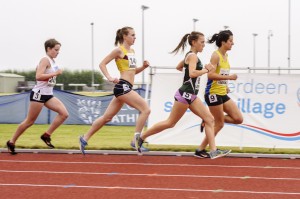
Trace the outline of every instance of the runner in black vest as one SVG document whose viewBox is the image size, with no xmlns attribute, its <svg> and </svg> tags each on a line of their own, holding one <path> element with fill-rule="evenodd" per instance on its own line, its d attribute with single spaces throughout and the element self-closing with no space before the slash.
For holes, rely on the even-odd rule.
<svg viewBox="0 0 300 199">
<path fill-rule="evenodd" d="M 137 137 L 136 142 L 136 150 L 141 153 L 141 147 L 144 141 L 147 137 L 160 132 L 166 129 L 174 127 L 175 125 L 185 113 L 189 109 L 196 115 L 203 119 L 205 122 L 205 132 L 208 139 L 209 144 L 210 148 L 210 154 L 207 153 L 207 157 L 214 159 L 226 155 L 231 151 L 217 149 L 215 144 L 214 129 L 214 118 L 207 108 L 206 108 L 201 100 L 197 96 L 199 90 L 200 82 L 200 76 L 207 73 L 215 67 L 211 64 L 207 64 L 203 69 L 202 63 L 197 56 L 197 53 L 202 51 L 205 46 L 204 34 L 195 31 L 185 35 L 181 40 L 177 47 L 171 52 L 176 54 L 180 49 L 184 52 L 187 40 L 191 47 L 189 52 L 186 55 L 184 60 L 180 62 L 176 68 L 181 71 L 182 71 L 184 67 L 185 73 L 183 84 L 175 94 L 175 100 L 174 105 L 170 114 L 169 118 L 154 125 L 146 131 L 139 137 Z M 198 155 L 197 149 L 194 156 L 204 158 Z"/>
</svg>

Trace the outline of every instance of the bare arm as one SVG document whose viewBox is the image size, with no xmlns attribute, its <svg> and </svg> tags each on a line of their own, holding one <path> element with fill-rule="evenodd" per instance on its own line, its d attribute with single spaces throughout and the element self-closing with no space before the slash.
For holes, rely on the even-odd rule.
<svg viewBox="0 0 300 199">
<path fill-rule="evenodd" d="M 216 72 L 216 68 L 218 65 L 220 60 L 219 55 L 215 52 L 214 52 L 211 57 L 210 62 L 211 64 L 215 66 L 215 68 L 208 73 L 208 78 L 212 80 L 235 80 L 237 79 L 237 75 L 236 74 L 228 75 L 221 75 L 217 73 Z"/>
<path fill-rule="evenodd" d="M 150 66 L 149 62 L 146 60 L 143 62 L 143 66 L 136 68 L 135 73 L 136 74 L 140 73 L 141 72 Z"/>
<path fill-rule="evenodd" d="M 184 64 L 184 60 L 180 61 L 176 67 L 177 70 L 182 71 L 183 69 Z"/>
<path fill-rule="evenodd" d="M 38 66 L 37 65 L 36 74 L 36 80 L 39 81 L 47 81 L 51 78 L 58 75 L 62 74 L 62 70 L 60 69 L 52 73 L 46 74 L 45 73 L 45 69 L 46 71 L 47 67 L 50 67 L 51 66 L 49 60 L 45 57 L 46 58 L 42 58 Z"/>
<path fill-rule="evenodd" d="M 198 58 L 196 54 L 191 54 L 187 57 L 186 61 L 189 65 L 189 76 L 192 78 L 194 78 L 202 75 L 206 73 L 208 73 L 209 70 L 205 68 L 201 70 L 196 70 L 196 66 L 198 61 Z"/>
<path fill-rule="evenodd" d="M 122 53 L 122 51 L 118 48 L 115 49 L 103 59 L 99 65 L 100 70 L 101 70 L 104 75 L 108 80 L 109 81 L 114 83 L 118 83 L 118 78 L 115 78 L 111 77 L 107 69 L 107 64 L 113 60 L 114 59 L 119 58 Z"/>
</svg>

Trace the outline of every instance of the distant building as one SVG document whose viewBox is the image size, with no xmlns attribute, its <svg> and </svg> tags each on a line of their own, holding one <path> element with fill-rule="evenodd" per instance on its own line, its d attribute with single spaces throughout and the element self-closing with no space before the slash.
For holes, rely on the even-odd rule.
<svg viewBox="0 0 300 199">
<path fill-rule="evenodd" d="M 18 82 L 21 81 L 25 81 L 25 77 L 20 75 L 8 73 L 0 73 L 0 92 L 3 93 L 12 93 L 17 91 Z"/>
</svg>

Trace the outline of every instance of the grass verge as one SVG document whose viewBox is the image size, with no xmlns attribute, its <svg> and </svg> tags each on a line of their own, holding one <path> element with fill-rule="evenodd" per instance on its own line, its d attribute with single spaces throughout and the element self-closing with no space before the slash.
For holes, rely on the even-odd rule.
<svg viewBox="0 0 300 199">
<path fill-rule="evenodd" d="M 96 150 L 133 150 L 130 146 L 130 142 L 133 138 L 134 126 L 105 126 L 90 139 L 87 149 Z M 91 125 L 63 125 L 52 135 L 52 144 L 58 149 L 78 149 L 78 137 L 88 131 Z M 50 125 L 33 125 L 19 138 L 16 144 L 16 148 L 39 149 L 47 149 L 46 145 L 39 139 L 41 135 Z M 258 148 L 246 147 L 242 149 L 238 147 L 218 147 L 222 149 L 227 148 L 232 149 L 236 153 L 251 153 L 274 154 L 300 154 L 300 150 L 298 149 L 263 148 Z M 148 148 L 153 151 L 180 151 L 193 152 L 198 146 L 186 145 L 157 145 L 149 144 Z M 16 124 L 0 124 L 0 148 L 6 148 L 6 141 L 9 140 L 15 131 L 18 125 Z"/>
</svg>

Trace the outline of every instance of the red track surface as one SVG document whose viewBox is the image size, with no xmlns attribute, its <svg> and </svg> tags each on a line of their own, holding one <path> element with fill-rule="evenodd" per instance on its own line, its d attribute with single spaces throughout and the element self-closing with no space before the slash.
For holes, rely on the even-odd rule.
<svg viewBox="0 0 300 199">
<path fill-rule="evenodd" d="M 300 199 L 300 159 L 295 159 L 239 158 L 199 159 L 192 157 L 160 156 L 114 155 L 89 155 L 84 156 L 77 154 L 40 154 L 22 153 L 15 156 L 5 153 L 0 154 L 0 198 L 17 199 L 15 198 L 30 199 L 34 198 L 43 199 L 78 199 L 103 198 L 107 199 L 116 198 L 120 199 L 133 198 L 139 198 L 143 199 L 150 198 L 159 199 L 180 198 L 195 199 L 199 198 L 212 199 L 248 199 L 252 198 L 259 199 Z"/>
</svg>

